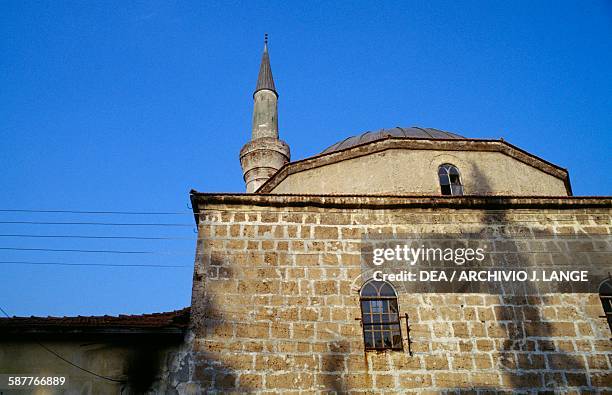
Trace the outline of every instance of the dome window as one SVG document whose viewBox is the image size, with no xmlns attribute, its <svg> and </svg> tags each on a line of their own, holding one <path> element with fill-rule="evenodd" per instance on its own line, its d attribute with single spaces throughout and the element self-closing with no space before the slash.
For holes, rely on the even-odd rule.
<svg viewBox="0 0 612 395">
<path fill-rule="evenodd" d="M 463 195 L 463 188 L 459 171 L 454 165 L 450 164 L 442 164 L 439 168 L 438 172 L 442 195 L 459 196 Z"/>
</svg>

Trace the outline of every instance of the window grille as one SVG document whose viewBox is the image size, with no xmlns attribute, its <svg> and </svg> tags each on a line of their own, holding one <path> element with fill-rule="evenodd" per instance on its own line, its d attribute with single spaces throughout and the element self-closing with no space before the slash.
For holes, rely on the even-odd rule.
<svg viewBox="0 0 612 395">
<path fill-rule="evenodd" d="M 395 291 L 389 283 L 380 281 L 375 281 L 371 280 L 364 285 L 361 290 L 360 297 L 364 342 L 366 350 L 403 350 L 399 313 L 397 298 Z"/>
</svg>

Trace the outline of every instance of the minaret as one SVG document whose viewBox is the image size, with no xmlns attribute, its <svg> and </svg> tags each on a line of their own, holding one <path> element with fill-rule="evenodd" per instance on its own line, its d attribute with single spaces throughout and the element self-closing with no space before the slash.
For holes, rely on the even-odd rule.
<svg viewBox="0 0 612 395">
<path fill-rule="evenodd" d="M 278 118 L 277 101 L 278 97 L 273 80 L 268 51 L 268 39 L 266 33 L 264 43 L 264 48 L 256 88 L 253 95 L 254 104 L 251 141 L 244 145 L 240 152 L 240 160 L 247 193 L 253 193 L 280 168 L 290 160 L 290 153 L 289 146 L 283 141 L 279 139 L 278 128 Z"/>
</svg>

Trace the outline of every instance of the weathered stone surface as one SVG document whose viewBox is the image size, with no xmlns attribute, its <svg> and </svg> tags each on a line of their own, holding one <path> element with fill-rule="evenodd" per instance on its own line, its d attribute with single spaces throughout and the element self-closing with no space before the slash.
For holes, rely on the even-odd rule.
<svg viewBox="0 0 612 395">
<path fill-rule="evenodd" d="M 358 198 L 251 196 L 247 200 L 237 196 L 204 198 L 200 227 L 205 246 L 211 238 L 236 247 L 247 246 L 249 254 L 238 250 L 216 260 L 198 259 L 195 272 L 203 272 L 219 260 L 227 270 L 228 278 L 207 277 L 193 287 L 193 303 L 196 307 L 206 300 L 230 325 L 220 324 L 205 332 L 198 332 L 197 339 L 211 345 L 206 348 L 193 348 L 193 356 L 214 357 L 213 367 L 225 375 L 219 385 L 214 377 L 211 387 L 226 390 L 228 386 L 251 392 L 288 393 L 301 392 L 374 393 L 436 393 L 459 390 L 466 393 L 511 393 L 515 391 L 593 392 L 610 390 L 609 374 L 612 351 L 598 296 L 594 294 L 555 294 L 525 297 L 482 294 L 400 294 L 398 300 L 401 315 L 408 313 L 412 356 L 404 340 L 404 351 L 364 352 L 358 292 L 361 285 L 359 246 L 360 236 L 377 231 L 400 233 L 411 226 L 442 233 L 455 231 L 458 223 L 469 224 L 471 231 L 483 234 L 501 234 L 509 228 L 560 234 L 569 227 L 579 234 L 588 226 L 610 233 L 610 202 L 594 199 L 518 199 L 500 200 L 471 198 L 438 208 L 436 200 L 364 197 Z M 231 232 L 236 218 L 249 219 L 240 226 L 255 229 L 246 233 Z M 193 324 L 206 321 L 205 308 L 194 308 Z M 230 229 L 225 233 L 205 232 L 212 225 Z M 280 258 L 279 245 L 286 243 L 285 258 Z M 231 213 L 226 221 L 216 213 Z M 401 334 L 406 337 L 404 321 Z"/>
</svg>

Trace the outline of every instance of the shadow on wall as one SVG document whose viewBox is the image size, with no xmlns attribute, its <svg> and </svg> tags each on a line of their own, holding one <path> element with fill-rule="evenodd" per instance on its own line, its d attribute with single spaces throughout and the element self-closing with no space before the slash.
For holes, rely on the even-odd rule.
<svg viewBox="0 0 612 395">
<path fill-rule="evenodd" d="M 207 341 L 209 335 L 225 336 L 224 341 L 232 342 L 233 322 L 215 302 L 212 298 L 206 297 L 202 300 L 192 301 L 191 320 L 193 333 L 192 340 L 188 341 L 190 350 L 183 358 L 186 364 L 191 365 L 188 382 L 182 386 L 193 387 L 195 391 L 220 390 L 228 390 L 246 393 L 252 392 L 253 388 L 245 378 L 240 382 L 240 377 L 233 371 L 237 366 L 223 362 L 229 358 L 224 353 L 224 346 L 236 347 L 236 344 L 227 344 L 222 347 L 218 344 Z M 206 278 L 221 279 L 229 279 L 234 277 L 234 273 L 221 257 L 215 256 L 205 257 L 203 240 L 199 239 L 196 251 L 196 261 L 193 279 L 194 288 L 199 284 L 205 283 Z M 237 356 L 243 353 L 237 348 Z M 203 273 L 201 268 L 206 268 L 207 272 Z M 239 361 L 241 357 L 237 357 L 235 363 Z M 198 295 L 194 290 L 193 295 Z M 203 261 L 208 258 L 208 262 Z"/>
<path fill-rule="evenodd" d="M 144 394 L 152 388 L 160 376 L 160 365 L 164 363 L 164 359 L 165 353 L 155 348 L 151 348 L 151 344 L 143 344 L 143 346 L 129 354 L 126 371 L 128 379 L 125 389 L 121 394 Z"/>
<path fill-rule="evenodd" d="M 350 351 L 350 344 L 346 341 L 341 340 L 339 341 L 335 341 L 330 344 L 330 352 L 323 355 L 321 360 L 322 364 L 322 374 L 324 378 L 323 383 L 326 391 L 334 391 L 338 394 L 345 393 L 347 389 L 343 380 L 341 374 L 346 371 L 344 363 L 348 356 Z"/>
<path fill-rule="evenodd" d="M 586 373 L 588 369 L 582 356 L 570 354 L 574 349 L 571 341 L 555 343 L 550 337 L 563 336 L 575 336 L 573 327 L 559 335 L 559 328 L 552 324 L 548 318 L 543 315 L 544 307 L 560 304 L 560 294 L 541 294 L 529 281 L 525 283 L 524 295 L 500 295 L 501 306 L 495 308 L 495 317 L 499 328 L 505 337 L 499 351 L 500 357 L 498 369 L 501 373 L 504 386 L 516 390 L 522 389 L 543 388 L 554 390 L 569 387 L 591 387 L 590 379 Z M 509 221 L 507 210 L 498 210 L 494 213 L 484 213 L 481 222 L 484 226 L 496 225 L 499 236 L 534 235 L 534 229 Z M 473 165 L 472 172 L 483 184 L 483 190 L 490 190 L 485 174 L 477 167 Z M 507 247 L 512 251 L 521 251 L 512 236 L 507 239 L 512 244 Z M 555 235 L 549 230 L 537 230 L 537 236 L 542 237 Z M 530 259 L 525 254 L 519 254 L 519 260 L 526 263 Z M 580 314 L 580 310 L 575 310 L 575 314 Z"/>
<path fill-rule="evenodd" d="M 279 349 L 288 346 L 299 346 L 303 343 L 311 344 L 308 338 L 314 335 L 314 326 L 302 329 L 305 340 L 279 339 L 278 349 L 273 349 L 268 345 L 257 342 L 262 339 L 253 337 L 251 341 L 243 339 L 237 340 L 233 334 L 242 331 L 253 333 L 258 332 L 259 322 L 244 322 L 251 314 L 255 314 L 255 309 L 245 305 L 243 311 L 229 311 L 213 299 L 211 295 L 207 295 L 192 303 L 192 320 L 194 341 L 191 345 L 191 354 L 184 357 L 193 361 L 189 382 L 184 384 L 193 386 L 196 393 L 227 391 L 231 393 L 252 393 L 263 390 L 259 374 L 245 374 L 244 370 L 251 370 L 253 365 L 264 364 L 264 370 L 271 372 L 264 375 L 268 386 L 273 386 L 276 382 L 280 383 L 279 389 L 289 390 L 295 389 L 311 380 L 314 385 L 339 394 L 347 392 L 341 375 L 345 370 L 345 362 L 350 352 L 350 343 L 331 334 L 327 341 L 319 344 L 325 345 L 328 351 L 320 353 L 313 350 L 312 358 L 302 355 L 295 355 L 291 358 L 283 358 L 284 354 L 294 354 L 290 352 L 286 353 Z M 236 264 L 226 261 L 230 258 L 213 254 L 209 257 L 196 252 L 196 260 L 202 258 L 202 265 L 196 264 L 194 275 L 194 284 L 204 284 L 207 278 L 215 279 L 236 278 L 236 273 L 230 268 Z M 271 316 L 269 320 L 272 329 L 284 323 L 279 317 Z M 314 383 L 315 378 L 314 371 L 321 373 L 319 382 Z M 197 251 L 204 251 L 204 245 L 200 239 Z M 321 355 L 321 371 L 318 364 L 317 355 Z M 297 374 L 289 378 L 283 371 Z M 261 368 L 257 367 L 257 373 L 261 373 Z M 207 268 L 205 274 L 201 268 Z"/>
<path fill-rule="evenodd" d="M 0 342 L 0 372 L 5 374 L 31 371 L 40 374 L 49 374 L 68 377 L 66 391 L 72 393 L 91 394 L 101 394 L 120 393 L 126 395 L 146 393 L 159 387 L 168 354 L 178 346 L 176 341 L 154 336 L 144 338 L 136 336 L 126 338 L 125 334 L 117 335 L 93 333 L 86 334 L 66 330 L 55 333 L 30 333 L 4 336 Z M 14 392 L 4 390 L 0 387 L 0 395 Z M 46 389 L 40 393 L 49 393 Z M 24 394 L 28 391 L 17 391 Z"/>
<path fill-rule="evenodd" d="M 503 380 L 503 386 L 477 385 L 464 387 L 460 386 L 445 388 L 442 392 L 455 392 L 513 390 L 517 392 L 529 392 L 535 389 L 557 391 L 572 387 L 590 388 L 596 385 L 593 381 L 597 373 L 586 374 L 589 369 L 582 355 L 574 353 L 572 341 L 555 343 L 553 338 L 559 336 L 559 325 L 542 312 L 546 306 L 559 304 L 559 295 L 539 294 L 538 290 L 532 288 L 528 286 L 523 295 L 499 295 L 499 306 L 495 306 L 495 321 L 491 323 L 496 325 L 498 362 L 490 372 L 500 372 Z M 260 389 L 260 383 L 250 383 L 234 371 L 247 369 L 258 361 L 253 359 L 245 362 L 243 358 L 245 353 L 244 345 L 233 344 L 236 329 L 234 318 L 211 298 L 204 297 L 192 303 L 192 320 L 195 338 L 190 357 L 192 364 L 188 381 L 202 390 L 227 390 L 243 392 L 252 392 Z M 314 369 L 324 378 L 316 384 L 319 390 L 345 394 L 354 384 L 347 379 L 346 371 L 350 377 L 350 366 L 344 366 L 357 349 L 349 341 L 339 340 L 328 343 L 327 351 L 321 355 L 321 371 Z M 203 240 L 198 240 L 194 278 L 194 289 L 203 285 L 207 279 L 236 278 L 230 268 L 235 265 L 226 263 L 227 256 L 204 256 Z M 509 209 L 484 212 L 480 220 L 480 233 L 476 232 L 472 236 L 491 235 L 514 235 L 523 233 L 533 235 L 533 228 L 510 220 Z M 485 175 L 475 166 L 471 171 L 484 184 L 481 190 L 490 190 Z M 573 325 L 564 336 L 571 338 L 577 336 Z M 251 349 L 252 352 L 265 354 L 279 350 Z M 537 236 L 554 236 L 550 230 L 538 231 Z M 519 250 L 519 246 L 510 240 L 509 249 Z M 238 319 L 243 320 L 248 316 L 242 312 Z M 575 310 L 577 315 L 583 314 L 579 307 Z M 272 317 L 269 324 L 278 322 Z M 504 203 L 504 198 L 499 198 L 500 203 Z M 571 294 L 561 296 L 571 298 Z M 194 291 L 193 295 L 201 295 Z"/>
</svg>

